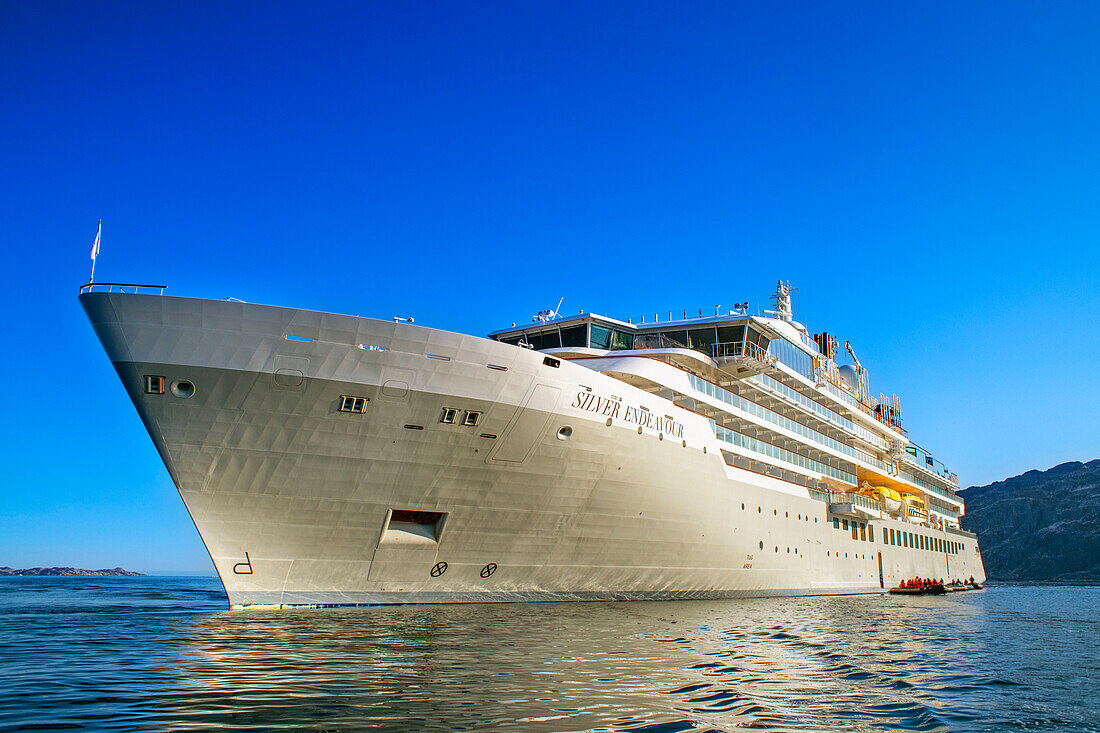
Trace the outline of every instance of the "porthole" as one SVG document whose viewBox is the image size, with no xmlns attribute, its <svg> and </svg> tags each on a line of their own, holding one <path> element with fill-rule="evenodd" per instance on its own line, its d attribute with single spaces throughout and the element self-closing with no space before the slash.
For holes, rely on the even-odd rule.
<svg viewBox="0 0 1100 733">
<path fill-rule="evenodd" d="M 688 447 L 687 446 L 686 440 L 682 440 L 682 447 L 684 448 Z"/>
<path fill-rule="evenodd" d="M 774 552 L 776 553 L 778 552 L 778 548 L 777 545 L 774 549 Z"/>
<path fill-rule="evenodd" d="M 758 513 L 761 513 L 762 509 L 759 505 L 758 508 Z"/>
<path fill-rule="evenodd" d="M 170 389 L 174 396 L 182 398 L 189 398 L 193 396 L 195 392 L 195 387 L 192 382 L 185 380 L 178 380 L 173 382 Z"/>
<path fill-rule="evenodd" d="M 773 509 L 773 515 L 777 516 L 777 509 Z"/>
<path fill-rule="evenodd" d="M 557 432 L 557 438 L 560 440 L 568 440 L 571 436 L 573 431 L 571 426 L 562 426 Z"/>
<path fill-rule="evenodd" d="M 703 454 L 706 454 L 707 452 L 707 448 L 705 445 L 702 450 Z"/>
<path fill-rule="evenodd" d="M 658 439 L 661 441 L 663 441 L 663 433 L 659 433 L 658 435 Z"/>
<path fill-rule="evenodd" d="M 605 426 L 609 428 L 612 424 L 612 420 L 613 419 L 609 418 L 605 421 Z"/>
<path fill-rule="evenodd" d="M 785 518 L 789 518 L 789 512 L 786 512 L 785 510 Z"/>
<path fill-rule="evenodd" d="M 637 429 L 637 432 L 640 436 L 643 432 L 643 429 L 640 425 Z"/>
<path fill-rule="evenodd" d="M 745 504 L 743 503 L 741 503 L 741 510 L 744 510 L 745 508 Z"/>
<path fill-rule="evenodd" d="M 757 544 L 759 545 L 759 549 L 762 550 L 763 548 L 763 542 L 761 541 Z"/>
</svg>

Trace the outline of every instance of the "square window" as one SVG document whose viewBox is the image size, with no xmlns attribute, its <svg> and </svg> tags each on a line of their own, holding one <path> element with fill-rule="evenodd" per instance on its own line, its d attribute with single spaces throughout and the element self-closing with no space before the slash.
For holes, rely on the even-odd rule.
<svg viewBox="0 0 1100 733">
<path fill-rule="evenodd" d="M 480 419 L 482 413 L 477 411 L 466 411 L 464 418 L 463 425 L 468 426 L 478 426 Z"/>
<path fill-rule="evenodd" d="M 339 412 L 361 414 L 365 413 L 365 406 L 368 399 L 363 397 L 341 395 L 339 403 Z"/>
<path fill-rule="evenodd" d="M 146 394 L 164 394 L 164 388 L 165 376 L 144 375 L 144 390 Z"/>
<path fill-rule="evenodd" d="M 440 422 L 444 424 L 453 424 L 457 421 L 458 410 L 454 408 L 449 408 L 443 407 L 440 418 Z"/>
</svg>

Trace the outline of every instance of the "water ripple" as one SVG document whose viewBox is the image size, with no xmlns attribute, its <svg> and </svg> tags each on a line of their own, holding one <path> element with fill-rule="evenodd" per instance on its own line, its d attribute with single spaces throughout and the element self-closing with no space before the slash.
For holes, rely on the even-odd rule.
<svg viewBox="0 0 1100 733">
<path fill-rule="evenodd" d="M 715 602 L 551 604 L 227 612 L 215 579 L 148 579 L 14 578 L 0 580 L 0 730 L 204 730 L 217 727 L 252 730 L 730 731 L 741 728 L 790 731 L 899 731 L 1100 730 L 1100 636 L 1095 615 L 1100 589 L 991 587 L 985 592 L 934 598 L 857 597 L 738 600 Z"/>
</svg>

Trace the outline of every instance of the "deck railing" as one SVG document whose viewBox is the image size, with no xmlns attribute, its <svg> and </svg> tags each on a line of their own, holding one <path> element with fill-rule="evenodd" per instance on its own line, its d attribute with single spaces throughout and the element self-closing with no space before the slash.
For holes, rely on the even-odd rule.
<svg viewBox="0 0 1100 733">
<path fill-rule="evenodd" d="M 103 292 L 110 293 L 115 292 L 133 294 L 153 294 L 162 295 L 167 286 L 163 285 L 137 284 L 135 283 L 86 283 L 80 287 L 79 292 L 81 294 L 88 292 Z"/>
<path fill-rule="evenodd" d="M 863 412 L 883 424 L 903 435 L 908 436 L 907 431 L 901 426 L 900 419 L 895 419 L 884 416 L 847 391 L 841 384 L 838 377 L 823 369 L 815 369 L 816 376 L 819 381 L 818 386 L 825 389 L 845 403 Z"/>
<path fill-rule="evenodd" d="M 748 357 L 764 363 L 772 363 L 773 358 L 768 355 L 767 351 L 756 344 L 748 341 L 739 341 L 735 342 L 720 342 L 712 344 L 712 358 Z"/>
</svg>

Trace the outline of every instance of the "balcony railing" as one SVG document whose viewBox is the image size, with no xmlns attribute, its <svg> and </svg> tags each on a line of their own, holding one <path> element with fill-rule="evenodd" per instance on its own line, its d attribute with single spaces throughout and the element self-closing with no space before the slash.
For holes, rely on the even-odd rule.
<svg viewBox="0 0 1100 733">
<path fill-rule="evenodd" d="M 921 470 L 935 475 L 957 486 L 957 475 L 945 469 L 942 472 L 921 462 L 907 451 L 900 457 L 908 463 Z"/>
<path fill-rule="evenodd" d="M 81 294 L 89 292 L 102 292 L 111 293 L 115 292 L 133 294 L 163 295 L 166 285 L 157 285 L 126 283 L 86 283 L 80 287 L 79 292 Z"/>
<path fill-rule="evenodd" d="M 764 363 L 771 364 L 775 362 L 775 357 L 770 356 L 767 351 L 756 344 L 749 341 L 740 341 L 736 342 L 720 342 L 712 344 L 712 358 L 746 357 Z"/>
</svg>

